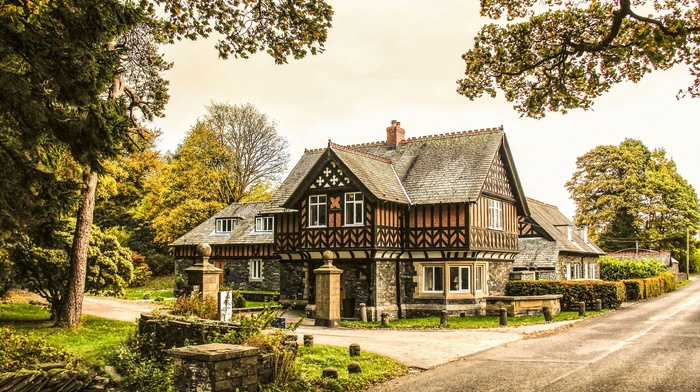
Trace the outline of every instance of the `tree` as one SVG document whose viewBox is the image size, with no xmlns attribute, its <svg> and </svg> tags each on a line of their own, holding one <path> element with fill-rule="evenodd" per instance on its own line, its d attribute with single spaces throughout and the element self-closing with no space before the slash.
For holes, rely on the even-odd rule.
<svg viewBox="0 0 700 392">
<path fill-rule="evenodd" d="M 51 309 L 52 320 L 56 320 L 64 309 L 70 268 L 70 255 L 73 239 L 75 220 L 69 219 L 61 222 L 55 229 L 52 236 L 41 245 L 25 235 L 18 237 L 8 246 L 10 260 L 14 263 L 15 275 L 19 282 L 48 301 Z M 93 226 L 90 237 L 84 291 L 95 294 L 106 293 L 112 295 L 121 295 L 132 278 L 133 268 L 131 261 L 131 251 L 127 248 L 122 247 L 114 236 L 103 233 L 99 228 Z"/>
<path fill-rule="evenodd" d="M 277 134 L 274 123 L 250 104 L 239 106 L 215 103 L 207 107 L 207 115 L 195 124 L 161 172 L 146 183 L 147 194 L 140 204 L 136 217 L 144 221 L 150 221 L 155 234 L 155 241 L 160 244 L 167 245 L 230 203 L 241 201 L 257 201 L 269 198 L 271 186 L 285 170 L 289 157 L 286 140 Z"/>
<path fill-rule="evenodd" d="M 696 233 L 700 224 L 700 206 L 695 190 L 677 171 L 673 160 L 666 158 L 663 148 L 651 151 L 638 140 L 627 139 L 618 146 L 605 145 L 597 147 L 577 159 L 577 169 L 566 186 L 576 205 L 575 223 L 587 225 L 594 241 L 606 251 L 613 251 L 636 245 L 643 248 L 659 250 L 670 250 L 676 259 L 685 259 L 686 227 Z"/>
<path fill-rule="evenodd" d="M 458 92 L 471 99 L 487 94 L 494 97 L 498 88 L 503 91 L 507 100 L 514 103 L 514 108 L 523 115 L 536 118 L 544 117 L 547 111 L 558 111 L 564 113 L 573 108 L 590 109 L 595 98 L 608 91 L 612 85 L 626 80 L 637 82 L 646 74 L 657 69 L 665 70 L 679 64 L 687 64 L 695 79 L 692 85 L 679 92 L 679 96 L 700 97 L 700 5 L 696 2 L 669 0 L 622 0 L 610 1 L 588 0 L 490 0 L 481 2 L 481 14 L 495 20 L 505 15 L 509 23 L 503 26 L 495 23 L 484 25 L 475 38 L 474 48 L 463 55 L 466 65 L 466 77 L 458 81 Z M 518 23 L 511 23 L 514 19 L 524 19 Z"/>
<path fill-rule="evenodd" d="M 37 182 L 53 181 L 50 174 L 46 175 L 36 168 L 51 158 L 44 150 L 58 143 L 67 147 L 75 160 L 83 166 L 83 177 L 71 263 L 70 286 L 59 322 L 74 326 L 79 322 L 87 247 L 86 242 L 90 235 L 97 175 L 104 159 L 115 156 L 134 135 L 140 135 L 145 130 L 137 122 L 138 112 L 147 119 L 160 114 L 167 99 L 167 83 L 159 74 L 170 66 L 157 53 L 157 43 L 163 40 L 192 39 L 215 32 L 223 36 L 216 46 L 222 58 L 232 54 L 243 58 L 264 48 L 279 63 L 286 62 L 286 57 L 303 58 L 309 50 L 313 55 L 323 48 L 332 15 L 332 9 L 322 1 L 293 2 L 269 0 L 261 1 L 212 2 L 196 0 L 183 4 L 178 0 L 143 1 L 138 6 L 116 0 L 62 0 L 54 2 L 28 2 L 8 0 L 0 10 L 0 76 L 0 128 L 3 132 L 0 149 Z M 39 192 L 31 188 L 15 201 L 4 203 L 19 213 L 25 203 Z M 16 225 L 11 212 L 0 215 L 9 226 Z M 167 17 L 156 17 L 154 6 L 162 6 Z M 0 199 L 10 199 L 3 194 Z"/>
</svg>

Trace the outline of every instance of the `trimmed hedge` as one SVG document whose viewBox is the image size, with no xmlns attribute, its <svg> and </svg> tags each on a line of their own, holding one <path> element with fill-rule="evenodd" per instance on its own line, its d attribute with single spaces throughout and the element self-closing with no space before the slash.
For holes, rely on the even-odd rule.
<svg viewBox="0 0 700 392">
<path fill-rule="evenodd" d="M 617 281 L 633 279 L 643 279 L 655 277 L 666 271 L 666 266 L 657 260 L 646 258 L 631 260 L 620 260 L 612 256 L 604 256 L 600 258 L 600 273 L 601 279 L 608 281 Z"/>
<path fill-rule="evenodd" d="M 516 296 L 525 296 L 555 294 L 562 294 L 562 309 L 577 309 L 579 302 L 584 301 L 587 308 L 594 308 L 596 299 L 601 299 L 602 303 L 604 307 L 615 308 L 619 307 L 626 297 L 625 284 L 621 282 L 593 281 L 567 281 L 538 280 L 534 281 L 509 281 L 506 287 L 507 295 Z"/>
<path fill-rule="evenodd" d="M 660 296 L 664 294 L 675 290 L 675 278 L 673 274 L 669 272 L 662 272 L 659 276 L 643 279 L 631 279 L 622 281 L 625 285 L 627 292 L 627 300 L 632 301 L 636 301 Z"/>
</svg>

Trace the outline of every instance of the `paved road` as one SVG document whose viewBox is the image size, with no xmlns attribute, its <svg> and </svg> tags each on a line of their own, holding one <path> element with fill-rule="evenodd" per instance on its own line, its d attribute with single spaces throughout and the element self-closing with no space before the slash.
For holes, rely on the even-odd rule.
<svg viewBox="0 0 700 392">
<path fill-rule="evenodd" d="M 599 316 L 577 324 L 568 331 L 542 339 L 520 340 L 417 374 L 398 379 L 375 387 L 372 391 L 635 391 L 700 391 L 700 282 L 695 281 L 679 291 L 614 312 Z"/>
</svg>

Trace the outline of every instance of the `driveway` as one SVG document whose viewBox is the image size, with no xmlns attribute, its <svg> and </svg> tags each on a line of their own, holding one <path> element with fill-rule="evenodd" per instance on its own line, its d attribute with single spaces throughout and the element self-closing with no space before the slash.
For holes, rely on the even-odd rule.
<svg viewBox="0 0 700 392">
<path fill-rule="evenodd" d="M 349 347 L 353 343 L 359 344 L 362 350 L 377 353 L 391 358 L 410 367 L 420 369 L 428 369 L 460 358 L 523 339 L 553 334 L 572 325 L 573 322 L 563 322 L 521 327 L 509 327 L 475 330 L 471 329 L 421 330 L 363 329 L 313 327 L 313 321 L 306 319 L 296 331 L 299 344 L 303 344 L 303 335 L 313 335 L 315 344 Z M 123 321 L 136 321 L 141 315 L 154 309 L 159 306 L 147 300 L 125 300 L 106 297 L 84 296 L 83 313 Z M 288 324 L 300 318 L 301 313 L 292 311 L 284 315 Z"/>
</svg>

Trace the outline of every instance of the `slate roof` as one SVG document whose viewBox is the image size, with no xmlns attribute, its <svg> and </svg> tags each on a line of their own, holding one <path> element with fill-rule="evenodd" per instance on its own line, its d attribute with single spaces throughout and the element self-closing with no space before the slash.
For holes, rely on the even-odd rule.
<svg viewBox="0 0 700 392">
<path fill-rule="evenodd" d="M 280 212 L 282 206 L 290 207 L 290 199 L 324 152 L 332 151 L 376 198 L 410 204 L 427 204 L 477 201 L 498 151 L 502 151 L 503 160 L 512 173 L 511 183 L 519 201 L 518 206 L 521 213 L 527 214 L 527 206 L 503 130 L 498 128 L 410 138 L 399 143 L 395 149 L 388 149 L 385 142 L 379 142 L 348 146 L 341 146 L 330 143 L 327 149 L 307 151 L 282 184 L 271 201 L 271 207 L 264 212 Z"/>
<path fill-rule="evenodd" d="M 273 233 L 255 232 L 255 218 L 263 209 L 267 207 L 269 202 L 237 202 L 226 207 L 186 234 L 174 241 L 170 246 L 185 245 L 196 245 L 200 243 L 207 243 L 211 245 L 220 244 L 267 244 L 275 242 Z M 240 218 L 237 225 L 232 232 L 223 234 L 215 233 L 215 222 L 217 218 L 229 218 L 232 217 Z"/>
<path fill-rule="evenodd" d="M 605 253 L 589 239 L 586 243 L 579 229 L 572 232 L 572 240 L 568 240 L 567 227 L 575 225 L 559 211 L 557 207 L 534 199 L 528 198 L 528 205 L 530 209 L 531 217 L 535 222 L 539 228 L 543 230 L 559 244 L 559 252 L 563 251 L 571 253 L 576 253 L 594 255 L 604 255 Z"/>
</svg>

